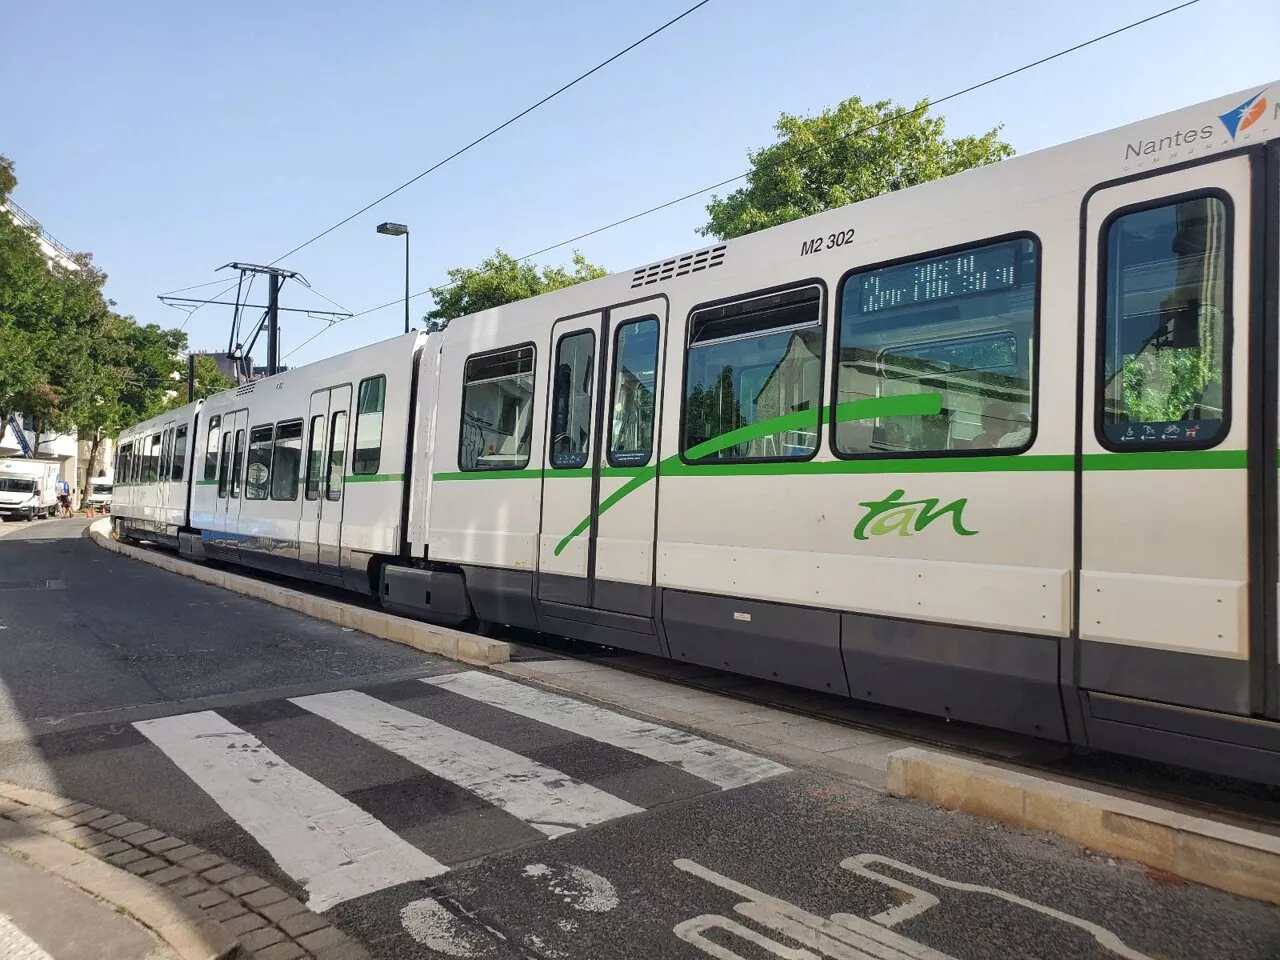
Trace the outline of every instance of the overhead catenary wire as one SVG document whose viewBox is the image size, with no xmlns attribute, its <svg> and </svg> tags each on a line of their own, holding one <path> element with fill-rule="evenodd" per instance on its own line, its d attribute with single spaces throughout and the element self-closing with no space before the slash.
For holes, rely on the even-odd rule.
<svg viewBox="0 0 1280 960">
<path fill-rule="evenodd" d="M 795 155 L 802 157 L 814 151 L 829 147 L 845 139 L 869 132 L 881 126 L 914 116 L 936 106 L 1002 81 L 1197 4 L 1201 0 L 1187 0 L 1181 3 L 1035 60 L 932 100 L 926 100 L 919 106 L 898 112 L 875 122 L 813 145 Z M 547 246 L 518 258 L 516 262 L 522 262 L 639 219 L 749 177 L 753 171 L 746 171 L 736 175 Z M 353 319 L 404 303 L 404 298 L 400 297 L 380 305 L 357 312 L 345 319 Z M 411 300 L 435 292 L 442 292 L 456 286 L 456 282 L 428 288 L 411 295 Z M 294 348 L 286 357 L 299 351 L 329 329 L 344 321 L 337 321 L 328 328 L 324 328 Z"/>
<path fill-rule="evenodd" d="M 272 266 L 303 249 L 454 160 L 557 97 L 571 88 L 632 51 L 708 4 L 712 0 L 699 0 L 684 11 L 621 50 L 615 53 L 536 102 L 375 200 L 268 263 Z M 211 280 L 207 283 L 168 292 L 176 293 L 219 282 Z M 189 312 L 180 329 L 184 329 L 199 306 Z M 211 298 L 216 300 L 231 289 L 232 284 Z"/>
</svg>

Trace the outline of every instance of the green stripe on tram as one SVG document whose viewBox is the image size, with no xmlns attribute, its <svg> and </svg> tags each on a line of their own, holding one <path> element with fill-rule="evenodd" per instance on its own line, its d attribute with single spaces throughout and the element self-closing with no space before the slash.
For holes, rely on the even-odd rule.
<svg viewBox="0 0 1280 960">
<path fill-rule="evenodd" d="M 813 411 L 801 411 L 749 424 L 693 446 L 681 457 L 675 454 L 650 467 L 601 467 L 601 478 L 626 477 L 628 482 L 602 500 L 596 510 L 582 519 L 557 545 L 554 552 L 558 556 L 573 539 L 590 529 L 592 520 L 658 475 L 677 477 L 702 476 L 784 476 L 973 473 L 1068 472 L 1076 468 L 1075 454 L 957 456 L 877 457 L 846 459 L 761 462 L 695 462 L 733 446 L 797 430 L 815 427 Z M 1084 454 L 1080 464 L 1085 471 L 1244 469 L 1247 465 L 1246 450 L 1147 450 L 1132 452 Z M 942 409 L 942 395 L 934 393 L 887 397 L 875 397 L 840 403 L 822 408 L 820 426 L 892 417 L 937 415 Z M 528 467 L 520 470 L 484 470 L 435 473 L 434 480 L 446 481 L 492 479 L 591 478 L 591 469 L 542 470 Z"/>
<path fill-rule="evenodd" d="M 373 483 L 402 482 L 406 476 L 401 473 L 383 474 L 359 475 L 350 474 L 345 476 L 344 481 L 346 484 L 357 483 Z"/>
</svg>

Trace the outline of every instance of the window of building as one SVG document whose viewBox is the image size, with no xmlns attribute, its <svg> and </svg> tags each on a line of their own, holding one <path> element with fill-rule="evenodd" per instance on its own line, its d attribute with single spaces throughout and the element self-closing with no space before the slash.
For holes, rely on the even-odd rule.
<svg viewBox="0 0 1280 960">
<path fill-rule="evenodd" d="M 145 481 L 151 483 L 157 482 L 158 477 L 158 471 L 162 438 L 158 432 L 150 437 L 148 447 Z"/>
<path fill-rule="evenodd" d="M 162 449 L 158 473 L 158 479 L 162 481 L 167 481 L 171 470 L 172 458 L 173 428 L 169 427 L 163 432 Z"/>
<path fill-rule="evenodd" d="M 705 463 L 740 460 L 806 459 L 816 454 L 819 436 L 824 335 L 822 291 L 815 285 L 696 310 L 689 319 L 681 454 L 687 461 Z"/>
<path fill-rule="evenodd" d="M 660 325 L 656 316 L 621 323 L 615 334 L 610 437 L 608 449 L 608 463 L 613 466 L 641 466 L 647 464 L 652 453 Z"/>
<path fill-rule="evenodd" d="M 268 495 L 272 460 L 273 426 L 267 425 L 252 428 L 249 434 L 249 442 L 244 477 L 244 495 L 247 500 L 265 500 Z"/>
<path fill-rule="evenodd" d="M 344 479 L 345 449 L 348 416 L 346 411 L 338 411 L 332 415 L 330 423 L 329 453 L 326 483 L 326 497 L 333 502 L 341 498 Z"/>
<path fill-rule="evenodd" d="M 230 431 L 223 431 L 222 436 L 218 475 L 218 497 L 223 498 L 227 496 L 230 471 L 231 448 L 230 441 L 231 435 Z"/>
<path fill-rule="evenodd" d="M 535 351 L 531 344 L 502 351 L 469 358 L 465 366 L 462 405 L 463 412 L 459 452 L 459 466 L 462 471 L 515 470 L 526 468 L 530 458 L 532 431 Z"/>
<path fill-rule="evenodd" d="M 203 480 L 207 482 L 215 479 L 217 475 L 218 457 L 219 446 L 218 441 L 221 419 L 218 415 L 209 420 L 203 474 Z"/>
<path fill-rule="evenodd" d="M 591 403 L 594 375 L 595 333 L 589 329 L 561 336 L 556 348 L 551 415 L 550 465 L 554 468 L 583 468 L 588 460 L 589 439 L 592 430 Z"/>
<path fill-rule="evenodd" d="M 301 420 L 278 424 L 276 428 L 270 475 L 271 500 L 290 501 L 297 500 L 301 462 L 301 452 L 303 424 Z"/>
<path fill-rule="evenodd" d="M 188 425 L 177 426 L 174 438 L 170 479 L 176 482 L 184 480 L 185 460 L 187 453 L 187 445 Z"/>
<path fill-rule="evenodd" d="M 324 433 L 325 415 L 314 415 L 310 420 L 306 479 L 305 486 L 305 499 L 310 500 L 317 499 L 324 474 Z"/>
<path fill-rule="evenodd" d="M 385 374 L 360 381 L 358 392 L 355 444 L 352 466 L 352 475 L 376 475 L 379 469 L 386 384 Z"/>
<path fill-rule="evenodd" d="M 835 453 L 841 456 L 971 455 L 978 452 L 1013 454 L 1028 448 L 1034 433 L 1034 385 L 1039 247 L 1033 238 L 1019 237 L 921 257 L 847 275 L 842 285 L 833 432 Z"/>
<path fill-rule="evenodd" d="M 1115 451 L 1143 447 L 1208 447 L 1224 440 L 1228 429 L 1228 353 L 1230 346 L 1231 207 L 1220 195 L 1208 195 L 1117 214 L 1103 227 L 1102 250 L 1104 304 L 1099 341 L 1099 441 Z"/>
<path fill-rule="evenodd" d="M 235 498 L 239 497 L 243 462 L 244 462 L 245 429 L 237 429 L 235 435 L 234 450 L 231 467 L 229 496 Z"/>
</svg>

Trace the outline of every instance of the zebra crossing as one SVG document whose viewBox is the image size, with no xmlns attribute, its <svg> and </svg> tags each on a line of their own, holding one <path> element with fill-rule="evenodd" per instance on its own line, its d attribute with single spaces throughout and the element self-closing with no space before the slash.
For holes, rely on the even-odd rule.
<svg viewBox="0 0 1280 960">
<path fill-rule="evenodd" d="M 499 818 L 511 818 L 519 829 L 550 839 L 641 812 L 658 804 L 627 789 L 618 769 L 655 769 L 682 783 L 694 777 L 694 792 L 734 789 L 785 773 L 787 768 L 764 757 L 483 672 L 469 671 L 423 678 L 407 685 L 433 698 L 434 710 L 412 709 L 419 701 L 401 694 L 399 703 L 355 689 L 288 698 L 289 716 L 275 724 L 324 722 L 318 739 L 355 738 L 353 749 L 389 755 L 387 766 L 409 766 L 446 791 L 461 792 Z M 270 723 L 253 733 L 211 709 L 133 723 L 133 727 L 248 835 L 305 890 L 309 908 L 318 911 L 404 883 L 432 878 L 447 872 L 450 859 L 397 816 L 390 825 L 362 807 L 359 796 L 327 786 L 314 758 L 291 764 L 286 736 L 281 750 L 272 749 Z M 509 747 L 516 742 L 536 742 L 539 732 L 558 732 L 561 752 L 581 746 L 604 752 L 603 762 L 578 765 L 578 777 Z M 505 732 L 507 747 L 461 727 L 474 722 L 477 709 Z M 434 793 L 415 779 L 409 789 Z M 561 765 L 574 767 L 566 755 Z"/>
</svg>

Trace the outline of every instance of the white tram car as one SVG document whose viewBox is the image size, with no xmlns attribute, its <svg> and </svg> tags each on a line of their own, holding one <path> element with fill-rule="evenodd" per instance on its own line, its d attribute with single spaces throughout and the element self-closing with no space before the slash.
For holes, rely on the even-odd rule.
<svg viewBox="0 0 1280 960">
<path fill-rule="evenodd" d="M 891 194 L 453 322 L 444 332 L 407 335 L 232 390 L 123 433 L 113 518 L 120 534 L 174 543 L 182 550 L 374 593 L 389 610 L 453 625 L 502 622 L 1048 738 L 1280 783 L 1280 661 L 1277 654 L 1277 380 L 1280 261 L 1280 83 Z"/>
</svg>

